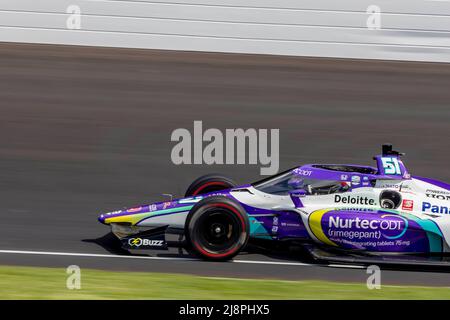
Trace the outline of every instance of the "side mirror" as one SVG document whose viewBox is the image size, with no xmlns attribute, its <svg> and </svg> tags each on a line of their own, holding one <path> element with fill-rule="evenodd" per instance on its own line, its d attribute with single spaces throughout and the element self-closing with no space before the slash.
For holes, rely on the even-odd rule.
<svg viewBox="0 0 450 320">
<path fill-rule="evenodd" d="M 293 190 L 288 193 L 292 196 L 290 197 L 295 197 L 302 198 L 306 196 L 307 194 L 306 190 L 302 189 L 297 189 L 299 190 Z"/>
<path fill-rule="evenodd" d="M 307 194 L 307 192 L 306 191 L 302 189 L 297 189 L 299 190 L 293 190 L 289 192 L 291 199 L 296 208 L 300 208 L 303 207 L 303 204 L 301 200 L 300 199 L 305 197 Z"/>
</svg>

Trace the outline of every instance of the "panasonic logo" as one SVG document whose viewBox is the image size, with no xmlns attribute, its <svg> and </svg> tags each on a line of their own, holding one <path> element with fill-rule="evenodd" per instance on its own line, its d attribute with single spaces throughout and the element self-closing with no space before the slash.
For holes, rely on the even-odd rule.
<svg viewBox="0 0 450 320">
<path fill-rule="evenodd" d="M 425 212 L 430 211 L 428 212 L 435 213 L 446 214 L 450 214 L 450 208 L 445 206 L 432 205 L 432 204 L 427 202 L 423 202 L 422 207 L 422 211 Z"/>
</svg>

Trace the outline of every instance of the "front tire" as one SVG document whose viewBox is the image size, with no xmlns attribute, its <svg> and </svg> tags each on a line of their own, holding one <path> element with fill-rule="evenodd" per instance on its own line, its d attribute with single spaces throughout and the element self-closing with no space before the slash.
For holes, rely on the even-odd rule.
<svg viewBox="0 0 450 320">
<path fill-rule="evenodd" d="M 248 241 L 250 228 L 247 214 L 240 204 L 233 200 L 222 196 L 212 196 L 204 199 L 195 205 L 190 212 L 186 222 L 186 237 L 189 247 L 194 254 L 204 259 L 216 261 L 223 261 L 231 259 L 235 256 L 244 248 Z"/>
<path fill-rule="evenodd" d="M 185 197 L 189 197 L 207 193 L 212 192 L 228 189 L 236 187 L 236 183 L 231 179 L 225 176 L 218 174 L 208 174 L 203 176 L 202 176 L 197 179 L 193 182 L 191 184 L 188 188 L 185 194 Z"/>
</svg>

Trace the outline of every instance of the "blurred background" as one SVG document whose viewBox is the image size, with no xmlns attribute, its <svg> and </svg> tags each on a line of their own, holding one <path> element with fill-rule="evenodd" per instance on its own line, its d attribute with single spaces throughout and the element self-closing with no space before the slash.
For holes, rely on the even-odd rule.
<svg viewBox="0 0 450 320">
<path fill-rule="evenodd" d="M 181 196 L 191 181 L 203 174 L 220 171 L 241 183 L 259 180 L 260 165 L 173 165 L 170 156 L 174 143 L 170 141 L 171 132 L 179 127 L 193 131 L 193 120 L 202 120 L 204 129 L 249 128 L 280 129 L 280 171 L 296 165 L 314 162 L 372 164 L 372 156 L 378 153 L 382 143 L 389 142 L 408 155 L 403 159 L 411 173 L 449 181 L 450 131 L 450 1 L 388 1 L 346 0 L 342 1 L 250 0 L 205 0 L 149 1 L 1 0 L 0 5 L 0 191 L 0 235 L 2 249 L 78 251 L 103 253 L 103 249 L 81 239 L 94 239 L 108 231 L 95 220 L 99 213 L 160 199 L 163 192 Z"/>
</svg>

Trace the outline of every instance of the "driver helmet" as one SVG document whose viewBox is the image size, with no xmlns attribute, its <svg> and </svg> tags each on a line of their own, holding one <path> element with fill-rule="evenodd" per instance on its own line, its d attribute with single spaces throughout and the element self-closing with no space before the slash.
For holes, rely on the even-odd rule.
<svg viewBox="0 0 450 320">
<path fill-rule="evenodd" d="M 293 189 L 305 189 L 306 186 L 305 181 L 302 177 L 296 176 L 294 176 L 288 180 L 288 185 Z"/>
</svg>

